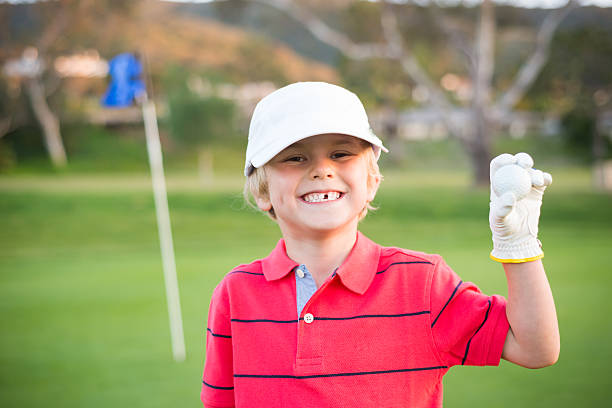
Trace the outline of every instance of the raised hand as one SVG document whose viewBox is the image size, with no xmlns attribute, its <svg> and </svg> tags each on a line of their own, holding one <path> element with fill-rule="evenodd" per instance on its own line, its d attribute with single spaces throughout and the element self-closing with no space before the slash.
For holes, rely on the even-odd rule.
<svg viewBox="0 0 612 408">
<path fill-rule="evenodd" d="M 533 168 L 533 159 L 526 153 L 520 153 L 513 155 L 505 153 L 491 160 L 490 171 L 491 188 L 489 222 L 492 233 L 493 249 L 490 256 L 494 260 L 506 263 L 517 263 L 531 261 L 544 257 L 540 242 L 537 238 L 539 219 L 543 193 L 552 181 L 552 175 Z"/>
</svg>

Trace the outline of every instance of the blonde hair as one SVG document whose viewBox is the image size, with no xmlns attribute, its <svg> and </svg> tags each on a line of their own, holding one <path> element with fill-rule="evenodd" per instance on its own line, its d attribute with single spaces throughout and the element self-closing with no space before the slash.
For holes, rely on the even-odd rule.
<svg viewBox="0 0 612 408">
<path fill-rule="evenodd" d="M 243 191 L 243 196 L 248 206 L 259 210 L 254 198 L 259 197 L 269 199 L 269 191 L 266 165 L 256 168 L 252 172 L 246 179 Z M 373 149 L 368 149 L 365 155 L 365 159 L 368 172 L 368 177 L 367 184 L 368 188 L 373 188 L 377 178 L 382 181 L 383 177 L 380 172 L 375 153 Z M 378 208 L 373 206 L 367 201 L 366 205 L 359 214 L 359 220 L 362 220 L 367 214 L 369 209 L 373 211 Z M 272 219 L 276 220 L 276 216 L 272 207 L 267 213 Z M 369 146 L 371 144 L 365 142 Z"/>
</svg>

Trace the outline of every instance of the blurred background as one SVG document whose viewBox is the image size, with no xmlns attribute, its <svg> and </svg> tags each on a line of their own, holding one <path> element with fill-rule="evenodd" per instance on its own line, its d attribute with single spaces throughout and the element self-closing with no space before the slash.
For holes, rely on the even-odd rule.
<svg viewBox="0 0 612 408">
<path fill-rule="evenodd" d="M 484 292 L 507 294 L 502 267 L 489 260 L 490 236 L 488 225 L 488 161 L 500 152 L 530 152 L 538 168 L 551 172 L 555 181 L 544 198 L 540 232 L 546 255 L 545 262 L 557 304 L 562 338 L 561 358 L 554 367 L 531 371 L 502 362 L 501 368 L 453 368 L 445 378 L 445 406 L 606 406 L 612 338 L 608 293 L 612 286 L 609 272 L 612 226 L 612 2 L 608 0 L 441 0 L 437 1 L 275 0 L 177 1 L 57 0 L 53 1 L 0 1 L 0 403 L 3 407 L 168 406 L 199 407 L 207 312 L 212 289 L 232 266 L 266 256 L 281 235 L 276 225 L 244 204 L 242 197 L 244 154 L 250 116 L 257 101 L 275 89 L 295 81 L 319 80 L 339 84 L 357 93 L 366 106 L 373 129 L 391 150 L 379 162 L 385 178 L 375 203 L 380 208 L 360 224 L 363 232 L 379 243 L 441 254 L 463 279 L 476 282 Z M 111 60 L 121 53 L 134 53 L 140 60 L 148 98 L 155 103 L 163 153 L 187 352 L 185 362 L 172 361 L 163 274 L 141 107 L 137 103 L 121 108 L 104 107 L 101 102 L 109 87 Z"/>
</svg>

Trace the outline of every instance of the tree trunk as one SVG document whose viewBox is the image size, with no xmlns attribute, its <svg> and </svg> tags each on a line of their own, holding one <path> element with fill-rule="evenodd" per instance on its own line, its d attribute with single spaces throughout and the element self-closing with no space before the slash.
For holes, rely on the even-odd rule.
<svg viewBox="0 0 612 408">
<path fill-rule="evenodd" d="M 489 175 L 489 163 L 491 159 L 491 127 L 482 110 L 475 109 L 474 116 L 474 139 L 469 142 L 467 146 L 473 169 L 473 180 L 475 185 L 483 187 L 489 185 L 490 180 Z"/>
<path fill-rule="evenodd" d="M 491 135 L 490 117 L 488 113 L 491 97 L 491 91 L 494 66 L 494 46 L 495 20 L 494 7 L 491 0 L 484 0 L 481 6 L 481 10 L 477 40 L 476 55 L 476 66 L 474 82 L 474 98 L 472 102 L 472 113 L 474 134 L 473 139 L 469 141 L 468 149 L 470 154 L 474 171 L 474 183 L 479 186 L 489 185 L 489 161 L 491 157 L 491 149 L 490 145 Z"/>
<path fill-rule="evenodd" d="M 39 77 L 28 79 L 26 86 L 27 92 L 29 96 L 34 113 L 42 129 L 45 143 L 48 152 L 52 163 L 56 167 L 64 167 L 67 162 L 66 154 L 60 132 L 59 121 L 55 115 L 50 109 L 45 98 L 44 88 Z"/>
</svg>

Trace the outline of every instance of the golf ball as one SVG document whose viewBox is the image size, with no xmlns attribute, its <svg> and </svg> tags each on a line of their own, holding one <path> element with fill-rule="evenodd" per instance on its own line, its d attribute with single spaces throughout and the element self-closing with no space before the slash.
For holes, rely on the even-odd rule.
<svg viewBox="0 0 612 408">
<path fill-rule="evenodd" d="M 531 178 L 528 171 L 524 168 L 516 164 L 512 164 L 501 167 L 495 173 L 492 182 L 492 187 L 496 195 L 500 197 L 507 192 L 513 192 L 517 200 L 517 201 L 525 197 L 531 189 Z"/>
</svg>

